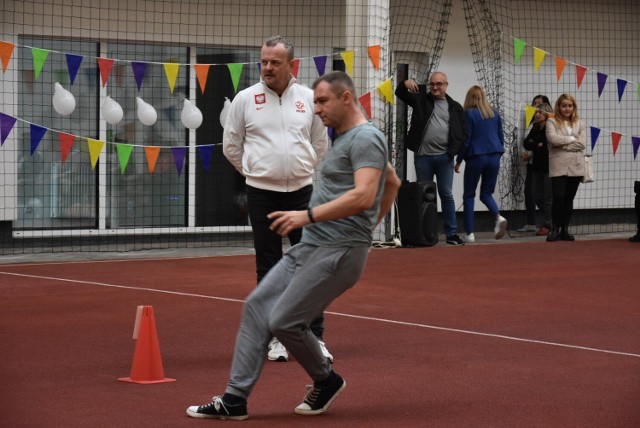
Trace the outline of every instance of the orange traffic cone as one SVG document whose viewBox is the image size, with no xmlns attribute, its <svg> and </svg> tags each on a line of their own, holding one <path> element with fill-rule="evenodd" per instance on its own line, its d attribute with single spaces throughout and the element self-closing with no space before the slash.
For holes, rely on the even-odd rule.
<svg viewBox="0 0 640 428">
<path fill-rule="evenodd" d="M 143 384 L 150 384 L 172 382 L 177 379 L 165 378 L 163 369 L 152 306 L 139 306 L 134 329 L 134 338 L 137 338 L 130 376 L 125 378 L 120 378 L 117 380 L 128 382 Z"/>
</svg>

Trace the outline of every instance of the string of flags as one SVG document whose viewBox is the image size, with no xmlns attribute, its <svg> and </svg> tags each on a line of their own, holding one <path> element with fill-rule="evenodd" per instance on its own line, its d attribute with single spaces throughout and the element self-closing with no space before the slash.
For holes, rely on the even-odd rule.
<svg viewBox="0 0 640 428">
<path fill-rule="evenodd" d="M 556 75 L 557 82 L 561 79 L 567 64 L 572 64 L 575 66 L 577 81 L 577 88 L 580 89 L 585 77 L 586 73 L 589 69 L 582 65 L 569 61 L 564 58 L 552 54 L 532 45 L 533 53 L 533 58 L 534 72 L 538 72 L 547 55 L 553 55 L 555 59 Z M 618 102 L 621 102 L 622 98 L 629 83 L 636 84 L 638 96 L 640 97 L 640 83 L 632 82 L 620 78 L 616 78 L 616 86 L 618 98 Z M 514 44 L 514 64 L 518 66 L 527 43 L 521 39 L 512 36 Z M 609 76 L 607 74 L 596 71 L 596 75 L 598 88 L 598 96 L 599 98 L 602 94 Z M 593 152 L 603 129 L 595 126 L 590 126 L 591 148 Z M 625 134 L 613 131 L 610 131 L 612 143 L 612 150 L 614 157 L 618 149 L 621 139 Z M 634 160 L 636 160 L 640 144 L 640 136 L 631 136 L 631 140 Z M 537 109 L 529 105 L 525 105 L 525 119 L 527 124 L 530 123 Z"/>
</svg>

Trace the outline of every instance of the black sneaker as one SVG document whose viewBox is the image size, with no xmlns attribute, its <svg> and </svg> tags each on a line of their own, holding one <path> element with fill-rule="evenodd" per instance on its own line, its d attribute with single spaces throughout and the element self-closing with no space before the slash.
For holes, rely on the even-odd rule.
<svg viewBox="0 0 640 428">
<path fill-rule="evenodd" d="M 629 238 L 629 242 L 636 242 L 636 243 L 640 242 L 640 232 L 637 233 L 637 234 Z"/>
<path fill-rule="evenodd" d="M 458 245 L 464 245 L 464 241 L 456 234 L 446 238 L 446 243 L 448 244 L 457 246 Z"/>
<path fill-rule="evenodd" d="M 220 396 L 214 396 L 211 403 L 199 406 L 190 406 L 186 411 L 187 415 L 194 418 L 230 419 L 231 420 L 244 420 L 248 418 L 247 406 L 246 403 L 235 405 L 230 405 L 224 402 Z"/>
<path fill-rule="evenodd" d="M 331 374 L 336 376 L 329 386 L 320 386 L 317 382 L 312 385 L 307 385 L 307 391 L 303 402 L 295 408 L 295 413 L 303 415 L 316 415 L 324 413 L 330 405 L 346 387 L 346 382 L 341 376 L 334 372 Z"/>
</svg>

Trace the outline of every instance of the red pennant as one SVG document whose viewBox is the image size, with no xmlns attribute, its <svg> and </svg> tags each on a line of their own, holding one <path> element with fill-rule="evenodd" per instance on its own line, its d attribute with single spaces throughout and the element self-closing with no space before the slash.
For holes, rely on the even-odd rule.
<svg viewBox="0 0 640 428">
<path fill-rule="evenodd" d="M 369 119 L 371 119 L 372 116 L 371 111 L 371 93 L 369 92 L 359 97 L 359 101 L 363 108 Z"/>
<path fill-rule="evenodd" d="M 611 132 L 612 142 L 613 150 L 613 154 L 615 155 L 619 146 L 620 141 L 622 134 L 615 132 Z"/>
<path fill-rule="evenodd" d="M 578 89 L 579 89 L 581 85 L 587 69 L 585 67 L 578 65 L 576 65 L 577 83 L 577 85 Z"/>
<path fill-rule="evenodd" d="M 114 61 L 113 59 L 98 57 L 98 63 L 101 75 L 102 82 L 102 86 L 105 87 L 110 75 L 111 71 Z"/>
<path fill-rule="evenodd" d="M 59 136 L 60 142 L 61 160 L 63 164 L 66 160 L 68 155 L 71 150 L 75 140 L 75 136 L 70 134 L 60 132 Z"/>
<path fill-rule="evenodd" d="M 298 76 L 300 62 L 300 59 L 294 59 L 293 62 L 292 74 L 296 79 Z"/>
</svg>

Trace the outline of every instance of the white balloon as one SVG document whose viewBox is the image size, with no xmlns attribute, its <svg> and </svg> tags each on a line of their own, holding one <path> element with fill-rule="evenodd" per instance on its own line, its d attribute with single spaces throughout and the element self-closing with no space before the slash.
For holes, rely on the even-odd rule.
<svg viewBox="0 0 640 428">
<path fill-rule="evenodd" d="M 185 98 L 183 108 L 181 114 L 181 120 L 184 126 L 189 129 L 194 129 L 198 128 L 201 124 L 203 120 L 203 116 L 200 110 L 189 100 Z"/>
<path fill-rule="evenodd" d="M 224 129 L 225 125 L 231 103 L 227 97 L 225 97 L 225 100 L 223 108 L 220 114 L 220 124 Z"/>
<path fill-rule="evenodd" d="M 123 110 L 119 103 L 111 99 L 111 96 L 107 96 L 102 110 L 103 116 L 106 121 L 110 124 L 114 125 L 118 123 L 122 120 L 123 116 Z"/>
<path fill-rule="evenodd" d="M 136 98 L 137 104 L 137 115 L 139 120 L 145 125 L 150 126 L 156 123 L 157 119 L 157 113 L 154 107 L 147 103 L 139 97 Z"/>
<path fill-rule="evenodd" d="M 76 103 L 75 99 L 72 93 L 65 89 L 56 81 L 54 88 L 54 93 L 52 102 L 54 108 L 59 114 L 63 116 L 67 116 L 71 114 L 75 109 Z"/>
</svg>

